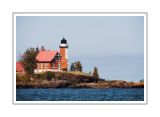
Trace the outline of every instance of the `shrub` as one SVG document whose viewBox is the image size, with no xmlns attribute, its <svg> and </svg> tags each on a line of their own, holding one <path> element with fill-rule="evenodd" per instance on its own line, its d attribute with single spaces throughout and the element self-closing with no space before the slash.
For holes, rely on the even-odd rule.
<svg viewBox="0 0 160 117">
<path fill-rule="evenodd" d="M 24 76 L 23 79 L 23 81 L 27 83 L 30 82 L 30 76 L 28 75 L 29 76 Z"/>
<path fill-rule="evenodd" d="M 63 68 L 62 70 L 64 71 L 68 71 L 67 68 Z"/>
<path fill-rule="evenodd" d="M 47 80 L 53 80 L 51 79 L 55 78 L 55 73 L 53 72 L 47 71 L 46 73 L 45 71 L 45 76 Z"/>
<path fill-rule="evenodd" d="M 46 74 L 34 74 L 34 78 L 37 79 L 44 80 L 46 78 L 45 75 Z"/>
<path fill-rule="evenodd" d="M 21 76 L 16 76 L 16 82 L 21 82 L 26 83 L 30 82 L 30 75 L 19 75 Z"/>
<path fill-rule="evenodd" d="M 142 79 L 141 78 L 140 83 L 144 83 L 144 79 Z"/>
</svg>

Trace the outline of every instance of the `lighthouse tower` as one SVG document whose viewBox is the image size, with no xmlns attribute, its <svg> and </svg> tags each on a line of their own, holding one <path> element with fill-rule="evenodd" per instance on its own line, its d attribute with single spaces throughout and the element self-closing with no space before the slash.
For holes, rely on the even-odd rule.
<svg viewBox="0 0 160 117">
<path fill-rule="evenodd" d="M 63 36 L 63 40 L 62 38 L 61 43 L 59 47 L 60 48 L 61 62 L 60 61 L 61 70 L 68 70 L 68 46 L 67 41 Z"/>
</svg>

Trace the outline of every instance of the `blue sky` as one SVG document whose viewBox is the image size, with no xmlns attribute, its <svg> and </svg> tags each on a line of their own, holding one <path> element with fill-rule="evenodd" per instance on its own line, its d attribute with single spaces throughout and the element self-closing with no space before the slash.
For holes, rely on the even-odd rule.
<svg viewBox="0 0 160 117">
<path fill-rule="evenodd" d="M 69 48 L 69 56 L 70 62 L 83 59 L 85 64 L 85 59 L 98 59 L 100 58 L 107 59 L 108 56 L 143 56 L 144 52 L 144 16 L 16 16 L 16 54 L 17 58 L 21 54 L 27 49 L 25 48 L 35 47 L 43 45 L 47 49 L 55 50 L 60 48 L 59 47 L 60 40 L 64 37 L 68 40 Z M 92 68 L 87 68 L 90 69 Z"/>
</svg>

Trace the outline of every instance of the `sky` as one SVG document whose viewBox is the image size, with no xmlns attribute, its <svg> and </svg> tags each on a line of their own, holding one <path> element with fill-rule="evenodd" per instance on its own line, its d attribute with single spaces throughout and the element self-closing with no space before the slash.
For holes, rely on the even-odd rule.
<svg viewBox="0 0 160 117">
<path fill-rule="evenodd" d="M 20 55 L 28 48 L 33 47 L 39 47 L 39 48 L 43 45 L 46 49 L 53 50 L 58 50 L 59 48 L 60 41 L 63 37 L 67 39 L 69 46 L 68 54 L 70 63 L 80 59 L 84 65 L 84 69 L 87 73 L 93 69 L 92 63 L 88 63 L 92 65 L 87 65 L 87 62 L 94 60 L 93 64 L 101 67 L 103 63 L 97 62 L 103 60 L 108 62 L 107 58 L 115 57 L 120 60 L 119 58 L 130 58 L 130 60 L 136 58 L 140 58 L 137 64 L 141 64 L 142 69 L 141 70 L 143 75 L 143 69 L 144 43 L 144 16 L 16 16 L 16 56 L 18 61 Z M 135 68 L 131 70 L 133 71 L 139 69 L 139 65 L 137 69 L 134 65 Z M 125 79 L 124 74 L 123 79 L 127 81 L 127 75 Z M 134 80 L 143 79 L 142 77 Z M 98 68 L 102 71 L 105 69 Z M 99 76 L 104 77 L 105 75 L 101 75 Z M 117 77 L 112 79 L 118 79 Z M 129 77 L 128 80 L 132 80 Z M 131 63 L 136 63 L 135 61 Z M 108 59 L 111 60 L 113 59 Z M 132 67 L 134 66 L 129 66 Z M 104 74 L 104 73 L 99 73 Z"/>
</svg>

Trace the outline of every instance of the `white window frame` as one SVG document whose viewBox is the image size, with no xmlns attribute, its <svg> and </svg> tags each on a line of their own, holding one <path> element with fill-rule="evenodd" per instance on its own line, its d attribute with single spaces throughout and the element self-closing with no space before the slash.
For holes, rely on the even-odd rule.
<svg viewBox="0 0 160 117">
<path fill-rule="evenodd" d="M 44 63 L 41 63 L 41 68 L 44 68 Z"/>
<path fill-rule="evenodd" d="M 54 63 L 52 63 L 52 70 L 54 67 Z"/>
</svg>

